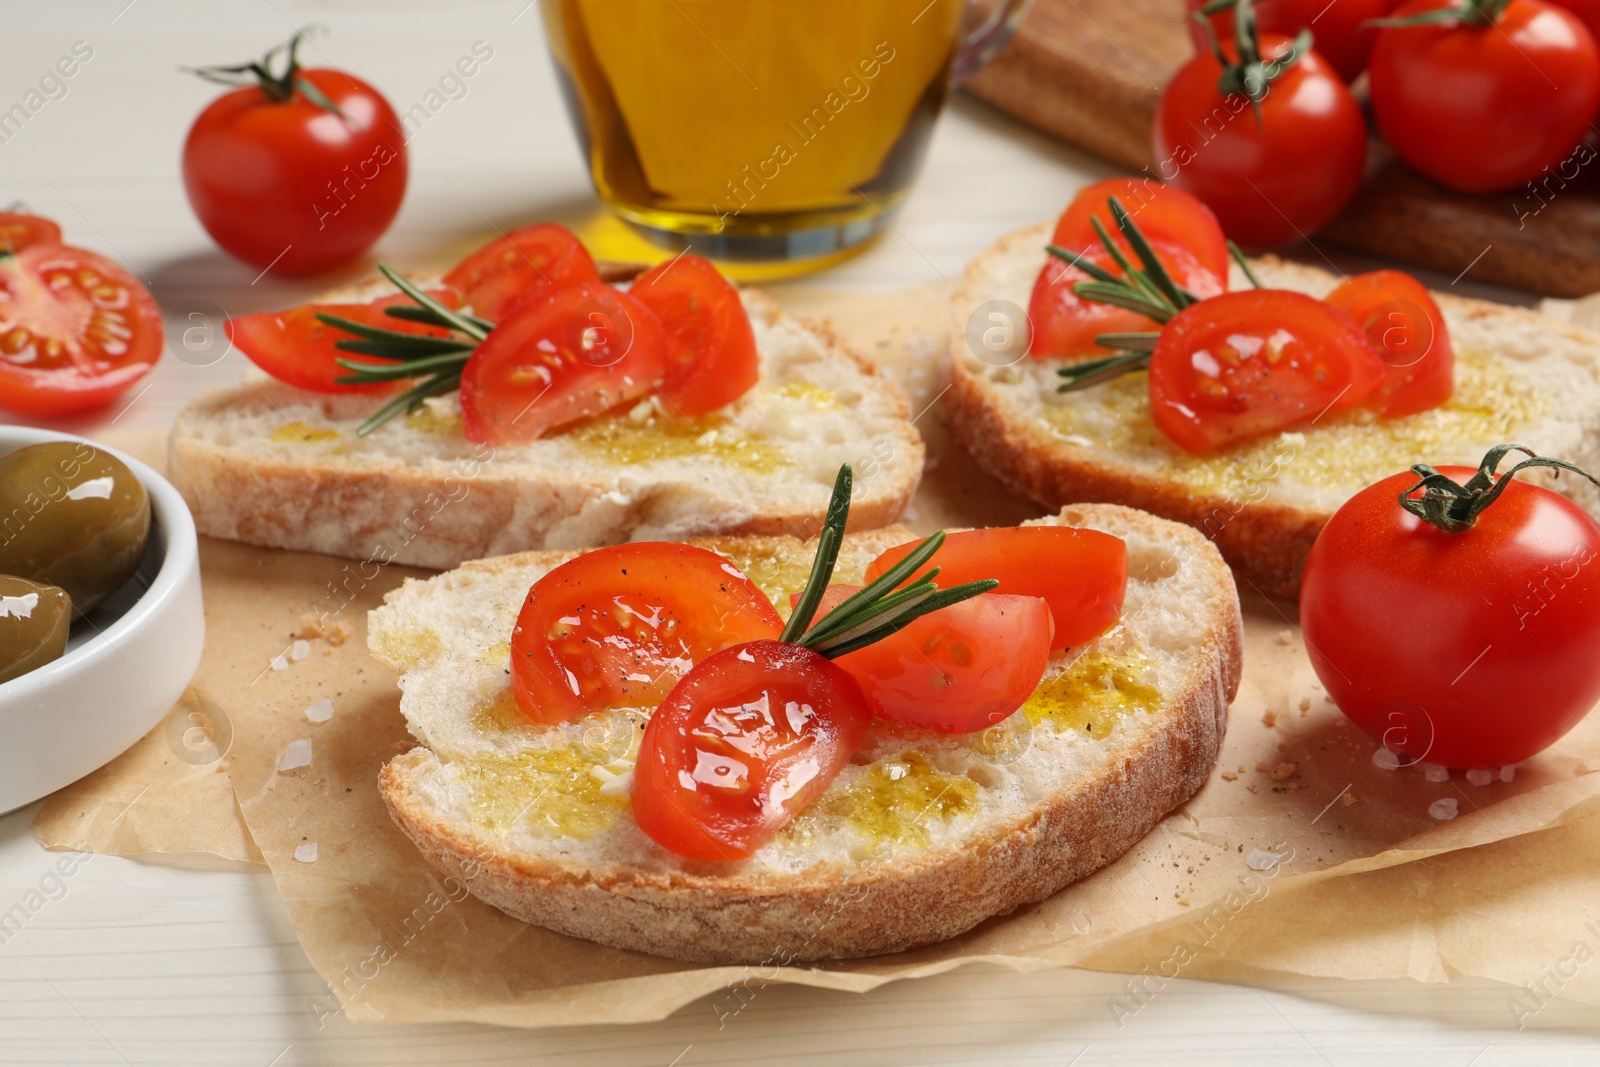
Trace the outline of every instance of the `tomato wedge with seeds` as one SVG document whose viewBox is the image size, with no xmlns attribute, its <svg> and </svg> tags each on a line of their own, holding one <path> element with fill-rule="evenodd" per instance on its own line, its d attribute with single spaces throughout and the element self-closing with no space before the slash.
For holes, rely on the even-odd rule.
<svg viewBox="0 0 1600 1067">
<path fill-rule="evenodd" d="M 1116 196 L 1148 241 L 1185 248 L 1199 264 L 1220 279 L 1227 279 L 1230 261 L 1225 235 L 1215 213 L 1196 197 L 1180 189 L 1147 178 L 1121 177 L 1099 181 L 1081 188 L 1058 221 L 1050 243 L 1073 251 L 1100 245 L 1090 218 L 1097 218 L 1132 262 L 1132 253 L 1111 215 L 1108 200 Z"/>
<path fill-rule="evenodd" d="M 724 649 L 698 664 L 671 691 L 646 725 L 634 773 L 631 805 L 637 824 L 654 841 L 676 854 L 695 860 L 730 861 L 746 858 L 769 841 L 807 805 L 824 792 L 863 742 L 872 717 L 859 685 L 847 671 L 820 654 L 789 643 L 761 640 Z"/>
<path fill-rule="evenodd" d="M 1179 447 L 1196 454 L 1276 432 L 1361 405 L 1387 379 L 1387 368 L 1373 351 L 1363 330 L 1344 312 L 1305 294 L 1276 290 L 1252 290 L 1226 294 L 1186 308 L 1166 324 L 1152 353 L 1149 372 L 1150 415 L 1158 428 Z"/>
<path fill-rule="evenodd" d="M 145 376 L 162 354 L 165 331 L 158 306 L 146 288 L 126 270 L 98 253 L 57 244 L 34 244 L 13 255 L 0 255 L 0 407 L 25 415 L 54 416 L 88 410 L 106 404 Z"/>
<path fill-rule="evenodd" d="M 1453 389 L 1454 352 L 1443 315 L 1427 288 L 1414 277 L 1401 271 L 1382 270 L 1349 277 L 1323 299 L 1348 314 L 1365 333 L 1373 350 L 1387 367 L 1387 378 L 1367 400 L 1367 404 L 1388 419 L 1435 408 L 1449 399 Z"/>
<path fill-rule="evenodd" d="M 874 715 L 891 721 L 944 733 L 967 733 L 982 730 L 1010 716 L 1034 693 L 1049 662 L 1055 629 L 1049 606 L 1041 597 L 985 593 L 917 619 L 899 631 L 871 645 L 837 658 L 834 662 L 854 676 Z M 818 619 L 860 589 L 856 585 L 830 585 L 819 606 Z"/>
<path fill-rule="evenodd" d="M 1072 288 L 1078 283 L 1092 280 L 1088 273 L 1052 255 L 1037 277 L 1028 308 L 1030 331 L 1029 355 L 1039 358 L 1104 355 L 1108 350 L 1094 343 L 1097 336 L 1105 333 L 1155 331 L 1161 327 L 1155 321 L 1134 311 L 1080 297 Z M 1226 274 L 1216 275 L 1184 247 L 1151 240 L 1152 251 L 1178 284 L 1204 300 L 1224 292 Z M 1084 248 L 1087 261 L 1119 277 L 1123 274 L 1102 246 Z"/>
<path fill-rule="evenodd" d="M 942 588 L 989 578 L 1000 581 L 993 593 L 1042 598 L 1047 602 L 1054 625 L 1053 649 L 1069 648 L 1086 642 L 1106 631 L 1121 615 L 1128 577 L 1127 545 L 1121 538 L 1093 529 L 1043 525 L 975 530 L 949 534 L 928 565 L 941 568 L 937 581 Z M 884 552 L 867 567 L 866 578 L 870 582 L 907 555 L 919 542 L 910 542 Z M 956 608 L 945 608 L 929 618 L 938 619 Z"/>
<path fill-rule="evenodd" d="M 680 416 L 703 415 L 737 400 L 756 384 L 759 376 L 759 363 L 754 333 L 738 292 L 708 261 L 696 256 L 684 255 L 653 268 L 637 279 L 628 293 L 656 312 L 667 332 L 668 347 L 664 380 L 659 392 Z"/>
<path fill-rule="evenodd" d="M 595 262 L 580 241 L 566 228 L 547 222 L 521 228 L 488 243 L 466 257 L 443 277 L 445 284 L 461 292 L 474 314 L 497 323 L 513 301 L 527 294 L 557 289 L 568 285 L 601 280 Z"/>
<path fill-rule="evenodd" d="M 393 392 L 398 383 L 344 384 L 335 380 L 352 372 L 337 365 L 337 359 L 390 367 L 392 361 L 337 349 L 336 342 L 356 340 L 354 336 L 315 318 L 320 312 L 388 330 L 435 337 L 449 336 L 450 330 L 386 315 L 384 308 L 416 305 L 407 295 L 397 294 L 366 304 L 308 304 L 282 311 L 253 313 L 228 320 L 226 331 L 233 344 L 261 369 L 289 385 L 320 393 Z M 459 303 L 455 290 L 428 290 L 429 296 L 453 309 Z"/>
<path fill-rule="evenodd" d="M 465 433 L 469 440 L 497 444 L 525 443 L 541 437 L 545 432 L 649 394 L 662 378 L 667 348 L 666 334 L 655 313 L 630 296 L 602 283 L 585 283 L 558 289 L 532 301 L 521 303 L 474 351 L 464 368 L 459 392 Z"/>
<path fill-rule="evenodd" d="M 513 694 L 521 711 L 533 722 L 550 724 L 577 719 L 589 711 L 611 707 L 650 707 L 660 702 L 693 664 L 730 645 L 779 635 L 783 622 L 768 598 L 727 560 L 713 552 L 686 544 L 634 543 L 590 551 L 553 569 L 531 587 L 510 639 Z"/>
<path fill-rule="evenodd" d="M 44 217 L 15 212 L 0 212 L 0 253 L 7 251 L 17 253 L 32 245 L 39 244 L 57 245 L 61 243 L 61 229 L 55 222 Z"/>
</svg>

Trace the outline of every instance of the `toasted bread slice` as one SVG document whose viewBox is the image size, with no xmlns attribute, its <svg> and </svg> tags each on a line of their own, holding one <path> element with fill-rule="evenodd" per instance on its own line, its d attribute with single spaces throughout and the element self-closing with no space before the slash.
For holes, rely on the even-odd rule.
<svg viewBox="0 0 1600 1067">
<path fill-rule="evenodd" d="M 390 761 L 379 781 L 392 815 L 430 862 L 494 906 L 525 921 L 606 944 L 680 959 L 724 963 L 777 963 L 874 955 L 938 941 L 1049 895 L 1117 858 L 1208 779 L 1240 677 L 1241 623 L 1236 588 L 1216 549 L 1190 528 L 1116 505 L 1073 506 L 1041 522 L 1097 527 L 1127 539 L 1131 577 L 1122 621 L 1095 642 L 1057 657 L 1025 709 L 980 735 L 942 735 L 875 721 L 861 755 L 788 828 L 744 862 L 724 864 L 682 860 L 645 837 L 628 813 L 631 763 L 648 711 L 612 711 L 556 727 L 529 727 L 516 710 L 508 687 L 508 635 L 530 584 L 570 555 L 540 551 L 474 563 L 426 581 L 409 581 L 369 616 L 372 654 L 401 673 L 401 709 L 421 746 Z M 740 565 L 786 611 L 789 594 L 805 582 L 812 546 L 784 537 L 702 541 Z M 869 559 L 910 535 L 889 529 L 847 536 L 837 578 L 857 582 Z"/>
<path fill-rule="evenodd" d="M 413 416 L 396 418 L 363 439 L 355 430 L 378 404 L 371 396 L 310 394 L 254 372 L 243 385 L 206 394 L 186 407 L 177 418 L 169 443 L 169 476 L 186 498 L 201 533 L 253 544 L 441 568 L 472 559 L 529 549 L 592 546 L 634 539 L 679 539 L 710 534 L 795 534 L 815 530 L 840 464 L 850 461 L 859 473 L 851 517 L 856 529 L 896 522 L 920 480 L 924 451 L 901 392 L 825 330 L 786 315 L 765 295 L 743 291 L 761 358 L 760 384 L 735 404 L 694 422 L 670 416 L 651 400 L 519 447 L 475 445 L 463 437 L 456 394 L 435 399 Z M 388 291 L 386 282 L 329 293 L 328 302 L 371 299 Z"/>
<path fill-rule="evenodd" d="M 1513 441 L 1595 471 L 1600 444 L 1600 337 L 1517 308 L 1437 294 L 1457 355 L 1455 396 L 1439 409 L 1385 422 L 1363 410 L 1200 457 L 1188 456 L 1158 432 L 1149 416 L 1145 374 L 1133 374 L 1078 393 L 1058 394 L 1057 361 L 1027 358 L 1025 332 L 998 352 L 967 341 L 974 312 L 987 301 L 1005 300 L 1025 310 L 1051 228 L 1042 224 L 1007 235 L 969 265 L 963 286 L 954 298 L 950 355 L 952 385 L 944 400 L 956 436 L 983 468 L 1010 487 L 1053 509 L 1077 501 L 1116 501 L 1193 525 L 1214 541 L 1242 580 L 1264 593 L 1295 597 L 1306 556 L 1319 531 L 1339 506 L 1361 488 L 1416 463 L 1476 465 L 1491 445 Z M 1322 296 L 1338 283 L 1333 274 L 1266 256 L 1253 265 L 1265 284 Z M 1586 480 L 1538 478 L 1595 512 L 1600 497 Z M 1234 289 L 1249 285 L 1235 267 Z"/>
</svg>

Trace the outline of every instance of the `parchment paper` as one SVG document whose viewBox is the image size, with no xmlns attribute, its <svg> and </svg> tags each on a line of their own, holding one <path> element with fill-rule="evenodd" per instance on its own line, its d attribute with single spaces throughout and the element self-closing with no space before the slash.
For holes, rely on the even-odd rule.
<svg viewBox="0 0 1600 1067">
<path fill-rule="evenodd" d="M 1429 781 L 1420 768 L 1385 770 L 1373 765 L 1374 745 L 1323 699 L 1292 625 L 1293 607 L 1257 599 L 1246 603 L 1246 672 L 1217 772 L 1201 793 L 1119 861 L 1044 903 L 995 920 L 951 942 L 896 956 L 809 968 L 706 968 L 571 940 L 505 917 L 433 873 L 389 821 L 373 785 L 381 763 L 414 744 L 403 728 L 393 678 L 365 656 L 365 613 L 408 572 L 391 566 L 352 584 L 347 561 L 209 542 L 202 547 L 210 641 L 196 690 L 226 717 L 234 735 L 224 775 L 158 756 L 174 750 L 167 730 L 45 807 L 37 827 L 46 843 L 137 851 L 260 847 L 306 951 L 331 988 L 306 1010 L 391 1022 L 462 1019 L 531 1027 L 657 1018 L 703 995 L 719 1015 L 736 1014 L 759 985 L 781 981 L 856 990 L 983 960 L 1022 969 L 1078 964 L 1160 977 L 1283 973 L 1441 978 L 1459 972 L 1523 980 L 1471 912 L 1459 915 L 1448 901 L 1493 901 L 1518 914 L 1519 960 L 1570 951 L 1586 857 L 1600 856 L 1600 822 L 1578 822 L 1600 810 L 1600 720 L 1593 720 L 1504 782 Z M 941 343 L 942 291 L 927 290 L 867 298 L 813 297 L 840 333 L 893 369 L 926 366 Z M 946 438 L 937 406 L 918 417 L 934 463 L 907 524 L 920 528 L 1013 522 L 1037 510 L 996 490 Z M 311 612 L 350 622 L 347 642 L 310 641 L 307 656 L 272 669 Z M 1529 895 L 1527 871 L 1492 857 L 1537 847 L 1571 838 L 1537 867 L 1547 890 Z M 917 412 L 940 393 L 935 373 L 906 378 Z M 1600 1002 L 1600 983 L 1579 974 L 1562 993 Z M 1428 809 L 1439 798 L 1456 798 L 1461 817 L 1439 822 Z M 221 802 L 215 784 L 231 778 L 239 807 Z M 326 698 L 331 719 L 313 723 L 305 710 Z M 279 770 L 291 763 L 308 740 L 310 764 Z"/>
</svg>

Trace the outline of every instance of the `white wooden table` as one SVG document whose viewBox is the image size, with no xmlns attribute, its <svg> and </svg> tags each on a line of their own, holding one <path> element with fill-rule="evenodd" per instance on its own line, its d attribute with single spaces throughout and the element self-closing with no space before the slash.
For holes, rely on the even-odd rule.
<svg viewBox="0 0 1600 1067">
<path fill-rule="evenodd" d="M 1034 1064 L 1243 1063 L 1469 1065 L 1594 1063 L 1600 1046 L 1600 1012 L 1556 1003 L 1523 1033 L 1509 1028 L 1505 986 L 1295 981 L 1286 993 L 1178 980 L 1119 1031 L 1107 1006 L 1125 979 L 1111 974 L 972 970 L 881 989 L 864 997 L 772 986 L 723 1030 L 703 1003 L 659 1024 L 522 1033 L 477 1026 L 362 1026 L 331 1018 L 321 1030 L 309 1002 L 325 988 L 304 957 L 267 873 L 200 859 L 175 866 L 93 856 L 60 883 L 45 878 L 56 860 L 29 836 L 29 808 L 0 820 L 0 912 L 43 885 L 51 899 L 17 935 L 0 935 L 0 1062 L 8 1064 L 642 1064 Z M 333 32 L 306 51 L 309 63 L 341 65 L 378 85 L 401 111 L 415 103 L 476 40 L 490 43 L 495 56 L 411 141 L 413 173 L 407 204 L 380 254 L 399 265 L 435 262 L 489 226 L 589 215 L 595 205 L 544 54 L 537 14 L 526 0 L 455 0 L 451 3 L 150 0 L 0 0 L 0 111 L 21 100 L 56 58 L 84 40 L 94 56 L 18 133 L 0 142 L 0 204 L 16 198 L 61 221 L 70 241 L 112 253 L 144 275 L 169 313 L 213 306 L 237 313 L 295 302 L 325 284 L 265 280 L 216 252 L 188 210 L 178 176 L 178 151 L 189 123 L 213 91 L 176 67 L 243 60 L 307 22 L 326 22 Z M 923 183 L 893 228 L 872 250 L 814 283 L 881 290 L 957 277 L 966 260 L 1004 230 L 1055 214 L 1078 184 L 1108 172 L 1103 164 L 1025 131 L 972 101 L 958 100 L 939 128 Z M 127 408 L 67 428 L 165 424 L 195 389 L 237 378 L 244 361 L 235 353 L 205 367 L 169 356 Z"/>
</svg>

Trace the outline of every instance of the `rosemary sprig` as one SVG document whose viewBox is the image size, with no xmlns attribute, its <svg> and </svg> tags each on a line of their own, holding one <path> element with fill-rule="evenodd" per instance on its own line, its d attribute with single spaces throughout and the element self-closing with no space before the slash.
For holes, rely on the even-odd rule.
<svg viewBox="0 0 1600 1067">
<path fill-rule="evenodd" d="M 946 538 L 942 530 L 923 540 L 909 554 L 812 625 L 813 619 L 833 573 L 846 526 L 853 479 L 851 467 L 845 463 L 838 473 L 810 575 L 779 638 L 834 658 L 870 645 L 900 630 L 918 618 L 996 588 L 999 582 L 992 579 L 970 582 L 942 590 L 933 582 L 940 570 L 935 567 L 913 578 L 914 573 L 932 558 Z"/>
<path fill-rule="evenodd" d="M 485 319 L 446 307 L 382 262 L 378 270 L 415 304 L 386 308 L 384 313 L 399 320 L 440 327 L 452 331 L 452 335 L 442 337 L 385 329 L 319 311 L 317 320 L 352 336 L 334 343 L 338 350 L 392 361 L 387 365 L 349 359 L 336 359 L 336 365 L 349 372 L 334 379 L 341 384 L 375 384 L 414 379 L 422 380 L 383 405 L 358 428 L 358 436 L 366 436 L 397 415 L 417 411 L 428 398 L 457 390 L 465 364 L 477 345 L 487 337 L 495 324 Z"/>
<path fill-rule="evenodd" d="M 1124 271 L 1119 277 L 1087 261 L 1083 254 L 1075 254 L 1056 246 L 1048 246 L 1049 253 L 1088 273 L 1091 280 L 1074 283 L 1072 292 L 1084 299 L 1129 309 L 1163 324 L 1201 298 L 1176 283 L 1122 203 L 1114 197 L 1108 199 L 1108 208 L 1122 238 L 1137 259 L 1137 265 L 1129 259 L 1097 217 L 1090 220 L 1107 254 Z M 1147 369 L 1159 332 L 1107 333 L 1094 338 L 1097 344 L 1126 353 L 1068 365 L 1057 370 L 1063 381 L 1058 387 L 1059 392 L 1079 391 L 1132 371 Z"/>
</svg>

